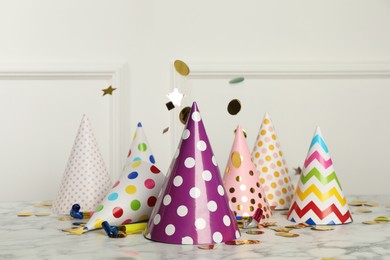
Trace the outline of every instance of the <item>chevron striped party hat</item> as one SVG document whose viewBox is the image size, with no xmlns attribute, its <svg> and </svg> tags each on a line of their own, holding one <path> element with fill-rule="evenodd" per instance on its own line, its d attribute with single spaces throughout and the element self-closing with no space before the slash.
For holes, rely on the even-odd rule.
<svg viewBox="0 0 390 260">
<path fill-rule="evenodd" d="M 343 194 L 341 186 L 334 169 L 332 160 L 325 142 L 319 127 L 317 127 L 309 149 L 298 185 L 294 194 L 291 206 L 288 214 L 287 219 L 294 222 L 305 222 L 312 225 L 325 225 L 344 224 L 352 222 L 352 217 L 345 197 Z"/>
</svg>

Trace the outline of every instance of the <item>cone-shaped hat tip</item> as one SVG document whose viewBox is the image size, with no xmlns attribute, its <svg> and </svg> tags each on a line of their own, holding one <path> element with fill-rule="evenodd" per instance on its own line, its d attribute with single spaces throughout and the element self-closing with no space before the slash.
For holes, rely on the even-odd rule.
<svg viewBox="0 0 390 260">
<path fill-rule="evenodd" d="M 194 101 L 192 105 L 192 109 L 190 110 L 195 111 L 199 111 L 198 108 L 197 103 Z"/>
<path fill-rule="evenodd" d="M 315 132 L 314 136 L 315 134 L 315 136 L 318 135 L 322 136 L 322 134 L 321 130 L 319 126 L 317 126 Z"/>
<path fill-rule="evenodd" d="M 142 127 L 142 123 L 140 122 L 138 122 L 137 127 Z"/>
<path fill-rule="evenodd" d="M 267 112 L 265 112 L 264 118 L 268 118 L 269 120 L 270 116 L 268 112 Z"/>
<path fill-rule="evenodd" d="M 241 136 L 241 135 L 245 137 L 241 127 L 240 125 L 237 125 L 235 132 L 236 136 L 238 135 Z"/>
</svg>

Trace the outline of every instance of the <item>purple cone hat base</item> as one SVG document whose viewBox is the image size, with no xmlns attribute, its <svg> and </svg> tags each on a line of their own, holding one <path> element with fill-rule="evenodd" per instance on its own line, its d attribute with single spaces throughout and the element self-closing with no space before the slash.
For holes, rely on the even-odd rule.
<svg viewBox="0 0 390 260">
<path fill-rule="evenodd" d="M 215 244 L 235 239 L 241 236 L 233 212 L 229 207 L 228 198 L 222 183 L 220 172 L 207 135 L 196 103 L 194 102 L 177 151 L 173 159 L 164 184 L 148 223 L 148 226 L 144 234 L 146 238 L 154 241 L 173 244 Z"/>
</svg>

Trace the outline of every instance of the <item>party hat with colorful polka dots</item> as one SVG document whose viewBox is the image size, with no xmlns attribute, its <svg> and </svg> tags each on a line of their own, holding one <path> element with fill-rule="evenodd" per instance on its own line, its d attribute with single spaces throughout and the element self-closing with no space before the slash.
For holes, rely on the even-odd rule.
<svg viewBox="0 0 390 260">
<path fill-rule="evenodd" d="M 280 144 L 277 139 L 274 126 L 268 113 L 266 113 L 264 118 L 252 152 L 252 159 L 257 169 L 260 173 L 260 182 L 263 187 L 267 197 L 270 207 L 275 207 L 275 209 L 288 209 L 290 205 L 294 190 L 290 175 L 282 152 L 280 148 Z"/>
<path fill-rule="evenodd" d="M 258 207 L 263 211 L 262 219 L 265 219 L 271 216 L 271 212 L 263 189 L 259 180 L 259 173 L 251 160 L 250 152 L 243 133 L 241 127 L 237 126 L 236 132 L 234 141 L 223 178 L 224 185 L 231 203 L 232 203 L 235 215 L 239 217 L 248 217 L 253 215 Z"/>
<path fill-rule="evenodd" d="M 293 197 L 293 201 L 288 214 L 287 219 L 294 222 L 305 222 L 311 225 L 329 225 L 351 223 L 352 219 L 345 196 L 343 194 L 340 183 L 335 172 L 330 154 L 319 127 L 317 127 L 309 149 L 297 187 Z"/>
<path fill-rule="evenodd" d="M 155 164 L 155 159 L 152 151 L 150 146 L 147 141 L 147 139 L 143 130 L 143 127 L 141 122 L 140 121 L 137 125 L 137 129 L 135 133 L 134 134 L 132 144 L 130 149 L 129 150 L 126 162 L 124 166 L 124 169 L 135 161 L 141 161 L 150 162 L 151 164 Z"/>
<path fill-rule="evenodd" d="M 138 123 L 137 128 L 122 175 L 107 194 L 106 198 L 97 208 L 95 212 L 85 226 L 84 229 L 89 230 L 100 228 L 103 221 L 107 221 L 110 225 L 118 225 L 144 221 L 148 220 L 157 200 L 157 196 L 161 189 L 165 177 L 155 165 L 155 160 L 150 146 L 143 131 L 142 123 Z"/>
<path fill-rule="evenodd" d="M 81 211 L 93 211 L 103 199 L 112 184 L 111 179 L 108 174 L 95 137 L 92 130 L 90 123 L 86 115 L 84 115 L 81 122 L 62 180 L 56 199 L 54 200 L 52 209 L 54 213 L 61 214 L 69 214 L 73 204 L 79 204 Z"/>
<path fill-rule="evenodd" d="M 194 101 L 176 153 L 172 161 L 168 175 L 154 209 L 145 232 L 145 237 L 155 241 L 176 244 L 214 244 L 237 239 L 240 235 L 233 212 L 229 207 L 228 198 L 222 183 L 220 172 L 207 135 L 197 104 Z"/>
</svg>

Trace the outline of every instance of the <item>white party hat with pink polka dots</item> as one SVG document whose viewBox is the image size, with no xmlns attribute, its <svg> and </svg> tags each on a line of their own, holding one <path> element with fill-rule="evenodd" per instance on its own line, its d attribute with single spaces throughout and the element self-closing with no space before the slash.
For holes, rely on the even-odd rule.
<svg viewBox="0 0 390 260">
<path fill-rule="evenodd" d="M 241 217 L 247 217 L 252 216 L 255 212 L 259 208 L 263 211 L 262 219 L 269 218 L 272 214 L 270 209 L 262 187 L 259 180 L 259 173 L 251 160 L 250 152 L 241 127 L 239 125 L 236 130 L 235 138 L 233 144 L 229 157 L 223 178 L 223 182 L 231 203 L 233 206 L 233 210 L 236 216 Z"/>
<path fill-rule="evenodd" d="M 240 235 L 233 212 L 229 207 L 228 197 L 223 186 L 218 166 L 205 130 L 201 116 L 196 103 L 194 101 L 179 145 L 173 160 L 165 182 L 144 234 L 146 238 L 160 242 L 175 244 L 214 244 L 237 239 Z"/>
<path fill-rule="evenodd" d="M 263 187 L 267 197 L 270 207 L 275 207 L 275 209 L 288 209 L 290 205 L 294 191 L 293 186 L 286 163 L 285 159 L 283 158 L 283 154 L 280 148 L 280 144 L 276 135 L 274 126 L 268 113 L 266 113 L 262 122 L 252 153 L 252 160 L 260 174 L 260 182 Z"/>
<path fill-rule="evenodd" d="M 111 178 L 108 174 L 95 137 L 92 130 L 90 123 L 86 115 L 84 115 L 81 122 L 62 180 L 60 186 L 56 199 L 54 200 L 52 209 L 54 213 L 61 214 L 69 214 L 73 204 L 80 204 L 80 211 L 90 211 L 94 210 L 104 197 L 112 184 Z"/>
<path fill-rule="evenodd" d="M 138 123 L 137 127 L 129 153 L 122 175 L 107 194 L 103 202 L 99 204 L 95 212 L 85 226 L 84 229 L 89 230 L 100 228 L 103 221 L 107 221 L 111 225 L 120 225 L 144 221 L 148 220 L 157 200 L 157 196 L 161 189 L 165 176 L 155 165 L 155 161 L 151 147 L 147 140 L 141 123 Z"/>
</svg>

